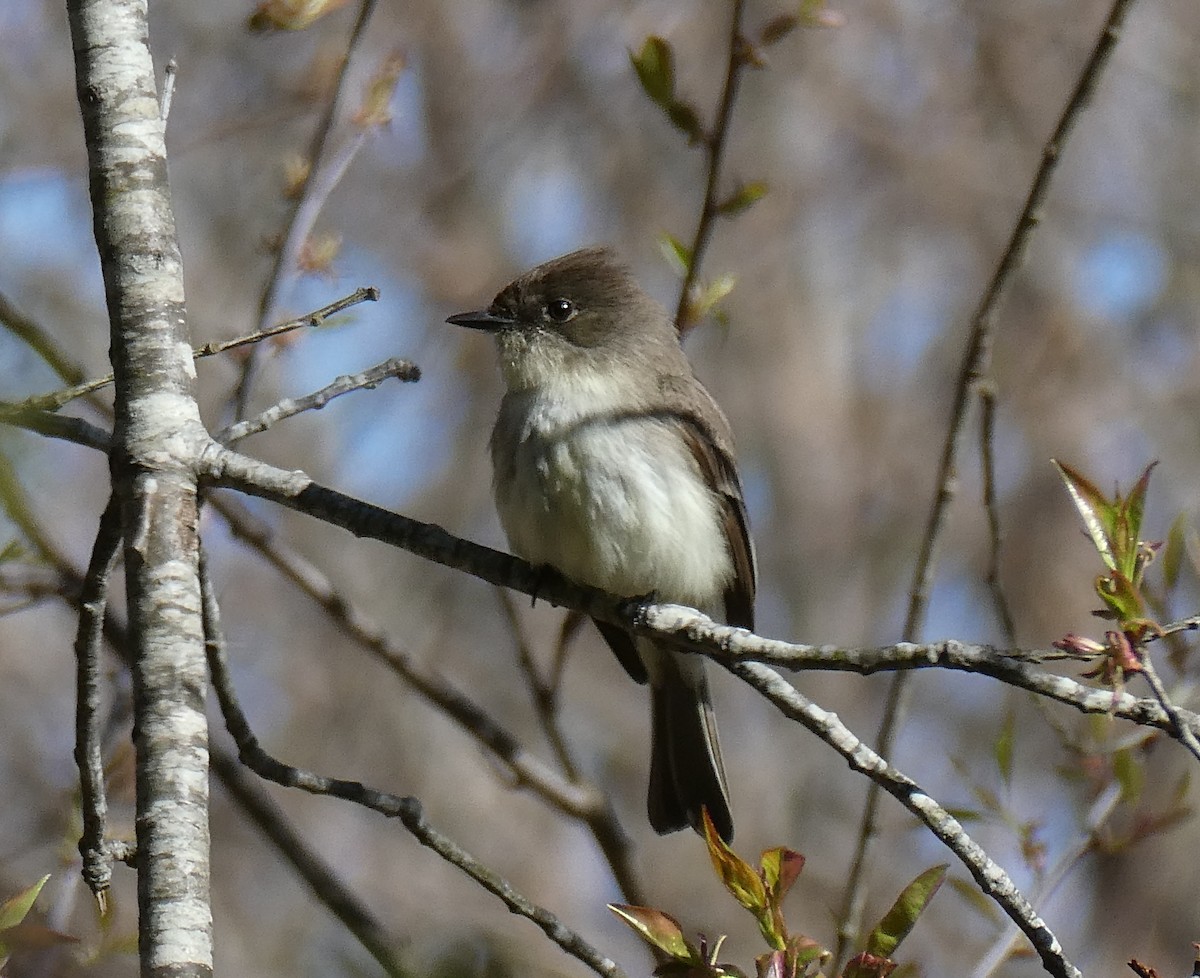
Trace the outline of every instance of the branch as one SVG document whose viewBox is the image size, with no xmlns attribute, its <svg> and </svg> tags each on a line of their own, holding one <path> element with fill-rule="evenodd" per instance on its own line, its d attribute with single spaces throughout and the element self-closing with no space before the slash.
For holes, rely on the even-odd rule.
<svg viewBox="0 0 1200 978">
<path fill-rule="evenodd" d="M 976 672 L 1025 688 L 1088 713 L 1111 714 L 1174 734 L 1171 718 L 1154 699 L 1139 699 L 1115 690 L 1085 686 L 1075 680 L 1032 669 L 1031 663 L 1066 658 L 1058 650 L 1008 651 L 951 640 L 923 645 L 908 643 L 861 649 L 796 644 L 761 637 L 745 630 L 720 624 L 692 609 L 622 597 L 571 582 L 545 568 L 536 568 L 520 559 L 455 536 L 440 527 L 395 514 L 317 484 L 302 472 L 282 470 L 213 445 L 201 463 L 206 480 L 264 498 L 339 526 L 357 535 L 397 546 L 423 558 L 465 572 L 493 584 L 516 590 L 684 649 L 702 653 L 726 664 L 735 659 L 762 662 L 787 668 L 847 671 L 867 675 L 880 671 L 937 667 Z M 1194 732 L 1200 732 L 1200 716 L 1177 708 L 1178 717 Z M 1192 625 L 1192 619 L 1166 630 Z"/>
<path fill-rule="evenodd" d="M 700 264 L 709 244 L 718 212 L 718 182 L 740 76 L 746 65 L 746 43 L 740 29 L 745 0 L 733 0 L 730 27 L 726 72 L 717 115 L 713 128 L 705 137 L 708 165 L 704 198 L 696 231 L 693 238 L 675 316 L 676 329 L 682 334 L 689 326 L 691 296 L 696 284 Z"/>
<path fill-rule="evenodd" d="M 606 978 L 625 978 L 619 967 L 548 911 L 523 896 L 506 881 L 427 822 L 420 803 L 416 798 L 395 796 L 369 787 L 358 782 L 326 777 L 282 763 L 265 752 L 255 737 L 239 704 L 228 673 L 219 620 L 219 610 L 210 586 L 205 586 L 204 615 L 207 655 L 214 688 L 230 733 L 236 741 L 241 761 L 263 778 L 318 795 L 326 795 L 355 803 L 389 817 L 397 818 L 415 838 L 503 901 L 510 911 L 530 920 L 566 952 Z"/>
<path fill-rule="evenodd" d="M 117 499 L 113 495 L 101 517 L 90 560 L 79 597 L 79 623 L 76 642 L 76 730 L 75 759 L 79 770 L 82 817 L 82 831 L 78 846 L 82 861 L 82 875 L 104 915 L 107 910 L 107 892 L 111 884 L 111 855 L 106 841 L 107 807 L 98 715 L 100 698 L 98 678 L 109 578 L 116 561 L 123 536 Z"/>
<path fill-rule="evenodd" d="M 1081 978 L 1080 973 L 1065 956 L 1057 939 L 1008 876 L 966 832 L 957 820 L 914 782 L 866 745 L 833 715 L 811 702 L 774 671 L 758 663 L 727 664 L 728 669 L 764 695 L 786 716 L 797 721 L 842 755 L 851 768 L 867 776 L 922 821 L 964 864 L 982 891 L 994 900 L 1023 932 L 1037 951 L 1047 973 L 1062 978 Z"/>
<path fill-rule="evenodd" d="M 250 345 L 304 327 L 316 328 L 325 324 L 329 317 L 364 301 L 378 301 L 380 293 L 375 287 L 364 287 L 304 316 L 242 336 L 225 341 L 209 343 L 191 351 L 192 359 L 200 359 L 217 355 L 239 347 Z M 0 403 L 0 419 L 6 419 L 8 415 L 34 411 L 56 411 L 71 401 L 104 388 L 115 381 L 112 373 L 95 379 L 75 383 L 72 387 L 47 394 L 34 396 L 17 403 Z M 39 346 L 34 348 L 45 358 L 49 355 Z M 44 349 L 53 352 L 55 347 L 48 345 Z M 78 376 L 78 370 L 72 368 L 72 376 Z M 56 367 L 61 376 L 66 376 Z M 4 314 L 0 308 L 0 318 Z"/>
<path fill-rule="evenodd" d="M 1200 760 L 1200 744 L 1196 735 L 1185 720 L 1191 719 L 1182 710 L 1173 703 L 1155 668 L 1151 656 L 1147 653 L 1141 656 L 1142 672 L 1163 710 L 1170 720 L 1172 734 L 1177 737 L 1197 760 Z"/>
<path fill-rule="evenodd" d="M 94 234 L 104 278 L 115 380 L 115 442 L 111 470 L 123 531 L 133 668 L 139 947 L 142 973 L 205 977 L 212 973 L 207 725 L 204 704 L 206 681 L 195 542 L 196 478 L 189 461 L 207 439 L 191 389 L 194 367 L 188 350 L 182 262 L 171 207 L 164 136 L 149 45 L 146 0 L 69 0 L 67 6 L 88 162 Z"/>
<path fill-rule="evenodd" d="M 1040 211 L 1067 140 L 1108 61 L 1133 0 L 1114 0 L 1110 13 L 1044 150 L 1026 201 L 973 317 L 957 380 L 950 419 L 935 480 L 936 491 L 928 517 L 913 578 L 903 637 L 908 641 L 916 640 L 923 628 L 941 537 L 956 489 L 959 446 L 972 393 L 989 368 L 993 335 L 998 307 L 1014 275 L 1023 262 L 1030 237 L 1040 220 Z M 868 791 L 844 902 L 839 915 L 839 940 L 834 959 L 835 971 L 843 960 L 849 941 L 861 928 L 863 878 L 868 852 L 876 830 L 878 791 L 872 786 Z M 895 677 L 889 691 L 876 741 L 883 756 L 891 756 L 896 732 L 907 709 L 906 679 L 903 675 Z"/>
<path fill-rule="evenodd" d="M 230 444 L 254 434 L 261 433 L 280 421 L 310 410 L 322 410 L 331 400 L 348 393 L 363 389 L 373 389 L 388 378 L 395 377 L 404 382 L 417 382 L 420 378 L 420 370 L 413 362 L 396 358 L 392 358 L 357 374 L 339 376 L 334 382 L 315 392 L 297 399 L 288 398 L 281 401 L 255 418 L 229 426 L 212 437 L 224 444 Z"/>
<path fill-rule="evenodd" d="M 983 504 L 987 517 L 989 532 L 989 553 L 986 580 L 1005 641 L 1011 648 L 1017 645 L 1015 625 L 1000 578 L 1000 559 L 1002 547 L 1002 534 L 995 488 L 994 431 L 996 393 L 993 384 L 980 384 L 979 391 L 981 410 L 980 437 L 980 455 L 982 464 Z"/>
<path fill-rule="evenodd" d="M 292 202 L 278 249 L 259 302 L 258 325 L 261 330 L 274 318 L 284 284 L 294 273 L 300 253 L 325 202 L 365 138 L 363 130 L 346 146 L 337 165 L 327 165 L 326 152 L 349 73 L 352 57 L 365 34 L 366 26 L 376 7 L 377 0 L 362 0 L 325 112 L 317 124 L 307 158 L 310 173 Z M 256 365 L 255 351 L 244 361 L 234 394 L 234 421 L 243 421 Z"/>
</svg>

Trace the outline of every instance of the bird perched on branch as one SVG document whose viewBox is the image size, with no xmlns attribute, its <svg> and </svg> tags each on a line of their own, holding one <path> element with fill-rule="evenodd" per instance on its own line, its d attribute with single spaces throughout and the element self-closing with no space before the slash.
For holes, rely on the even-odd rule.
<svg viewBox="0 0 1200 978">
<path fill-rule="evenodd" d="M 490 440 L 497 510 L 512 549 L 531 563 L 552 567 L 569 579 L 627 597 L 653 595 L 656 600 L 688 605 L 726 623 L 753 628 L 754 558 L 729 425 L 719 407 L 692 372 L 671 319 L 608 248 L 588 248 L 539 265 L 506 286 L 487 309 L 453 316 L 447 322 L 493 333 L 507 390 Z M 703 807 L 725 840 L 734 832 L 729 797 L 703 657 L 687 654 L 603 622 L 595 623 L 630 676 L 651 689 L 652 747 L 647 807 L 652 827 L 661 834 L 691 826 L 699 830 Z"/>
</svg>

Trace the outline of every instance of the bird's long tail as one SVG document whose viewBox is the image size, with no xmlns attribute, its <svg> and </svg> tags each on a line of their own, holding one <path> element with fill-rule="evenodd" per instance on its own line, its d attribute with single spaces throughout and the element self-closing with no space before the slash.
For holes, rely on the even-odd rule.
<svg viewBox="0 0 1200 978">
<path fill-rule="evenodd" d="M 708 684 L 700 661 L 681 662 L 682 653 L 663 650 L 652 678 L 652 753 L 648 794 L 648 814 L 652 826 L 660 835 L 690 826 L 701 832 L 701 808 L 706 808 L 719 834 L 727 843 L 733 836 L 733 825 L 728 792 Z"/>
</svg>

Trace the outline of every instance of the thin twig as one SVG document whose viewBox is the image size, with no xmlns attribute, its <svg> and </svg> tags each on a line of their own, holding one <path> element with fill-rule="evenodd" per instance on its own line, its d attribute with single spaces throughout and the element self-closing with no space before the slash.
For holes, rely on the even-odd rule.
<svg viewBox="0 0 1200 978">
<path fill-rule="evenodd" d="M 78 849 L 82 858 L 82 876 L 98 903 L 102 914 L 107 910 L 107 892 L 111 884 L 111 855 L 106 839 L 107 809 L 99 721 L 99 669 L 109 577 L 116 562 L 123 535 L 118 498 L 113 494 L 102 514 L 79 600 L 80 612 L 75 648 L 76 662 L 76 733 L 75 758 L 80 777 L 82 828 Z"/>
<path fill-rule="evenodd" d="M 282 400 L 256 417 L 230 426 L 214 434 L 214 438 L 224 444 L 232 444 L 248 436 L 263 432 L 278 422 L 310 410 L 321 410 L 332 400 L 345 394 L 364 389 L 373 389 L 388 378 L 395 377 L 404 382 L 414 382 L 420 380 L 420 371 L 416 364 L 399 358 L 391 358 L 386 361 L 359 373 L 339 376 L 331 384 L 301 398 Z"/>
<path fill-rule="evenodd" d="M 968 340 L 958 375 L 951 414 L 935 480 L 936 489 L 916 563 L 903 635 L 906 641 L 915 641 L 923 627 L 943 530 L 957 486 L 957 456 L 972 392 L 989 367 L 995 322 L 1000 302 L 1014 275 L 1023 262 L 1030 237 L 1040 220 L 1040 211 L 1067 140 L 1110 57 L 1133 0 L 1115 0 L 1103 28 L 1045 147 L 1027 198 L 1000 259 L 972 317 Z M 879 788 L 870 785 L 868 791 L 845 896 L 838 918 L 838 945 L 834 960 L 835 974 L 843 959 L 850 941 L 861 928 L 861 912 L 864 900 L 863 885 L 868 852 L 876 831 Z M 891 682 L 877 739 L 878 748 L 885 757 L 892 755 L 896 733 L 907 708 L 907 676 L 899 675 Z"/>
<path fill-rule="evenodd" d="M 242 336 L 225 341 L 208 343 L 192 351 L 192 359 L 200 359 L 220 354 L 236 348 L 253 344 L 304 327 L 320 327 L 326 323 L 329 317 L 365 301 L 378 301 L 380 293 L 376 287 L 363 287 L 309 314 Z M 11 404 L 0 402 L 0 408 L 7 412 L 36 411 L 56 411 L 74 399 L 90 394 L 113 383 L 112 373 L 93 380 L 79 383 L 69 388 L 43 395 L 39 395 Z"/>
<path fill-rule="evenodd" d="M 260 298 L 258 313 L 258 328 L 263 329 L 275 315 L 283 288 L 294 273 L 301 251 L 328 196 L 362 142 L 362 132 L 348 145 L 353 148 L 332 169 L 337 176 L 326 180 L 320 171 L 327 170 L 326 152 L 349 75 L 351 62 L 377 4 L 377 0 L 362 0 L 329 100 L 314 132 L 307 156 L 309 170 L 307 178 L 292 202 L 272 267 Z M 256 351 L 252 351 L 243 362 L 233 397 L 233 422 L 244 420 L 257 363 Z"/>
<path fill-rule="evenodd" d="M 718 212 L 718 184 L 740 76 L 747 64 L 746 43 L 741 30 L 744 0 L 734 0 L 732 6 L 726 72 L 716 118 L 713 127 L 704 137 L 708 164 L 704 198 L 696 230 L 694 234 L 675 316 L 676 327 L 681 334 L 690 326 L 691 294 L 695 287 L 701 262 L 709 244 Z"/>
<path fill-rule="evenodd" d="M 217 605 L 208 586 L 203 604 L 206 645 L 213 686 L 229 731 L 237 744 L 241 761 L 265 779 L 314 794 L 334 797 L 355 803 L 389 817 L 397 818 L 415 838 L 503 901 L 510 911 L 531 920 L 559 947 L 606 978 L 624 978 L 624 972 L 611 960 L 560 921 L 556 916 L 523 896 L 505 880 L 428 823 L 419 800 L 378 791 L 359 782 L 327 777 L 285 764 L 263 750 L 239 704 L 228 673 Z"/>
<path fill-rule="evenodd" d="M 646 895 L 634 864 L 632 843 L 607 796 L 583 776 L 562 728 L 559 711 L 559 694 L 561 687 L 563 651 L 568 640 L 561 633 L 549 679 L 544 679 L 534 660 L 531 647 L 520 621 L 515 602 L 508 591 L 498 588 L 497 592 L 517 648 L 518 662 L 530 690 L 539 724 L 561 767 L 571 783 L 604 802 L 577 816 L 588 828 L 605 858 L 626 902 L 636 905 L 646 905 Z M 563 623 L 567 627 L 572 617 L 582 622 L 585 616 L 568 614 Z"/>
<path fill-rule="evenodd" d="M 1076 840 L 1062 851 L 1052 867 L 1045 873 L 1031 899 L 1033 905 L 1038 906 L 1050 899 L 1067 876 L 1097 846 L 1100 831 L 1114 813 L 1122 797 L 1122 787 L 1114 779 L 1090 807 L 1085 824 Z M 1014 927 L 1006 927 L 991 948 L 985 953 L 972 973 L 972 978 L 989 978 L 1008 958 L 1020 937 L 1020 931 Z"/>
<path fill-rule="evenodd" d="M 980 452 L 982 467 L 983 503 L 989 525 L 989 553 L 986 580 L 1006 644 L 1011 647 L 1017 646 L 1015 626 L 1000 577 L 1000 565 L 1002 545 L 1002 535 L 995 486 L 994 429 L 996 401 L 996 391 L 991 383 L 981 383 L 978 388 L 981 408 L 980 441 Z"/>
<path fill-rule="evenodd" d="M 577 784 L 581 779 L 579 767 L 572 753 L 559 723 L 559 687 L 544 679 L 533 658 L 532 649 L 518 615 L 515 602 L 507 590 L 497 589 L 496 593 L 516 647 L 518 663 L 534 704 L 534 712 L 544 735 L 567 778 Z"/>
<path fill-rule="evenodd" d="M 0 325 L 27 345 L 55 372 L 64 383 L 77 384 L 83 379 L 83 373 L 77 365 L 69 362 L 52 337 L 37 323 L 20 312 L 6 296 L 0 293 Z"/>
<path fill-rule="evenodd" d="M 1200 761 L 1200 741 L 1185 722 L 1179 708 L 1172 701 L 1154 666 L 1152 659 L 1147 652 L 1141 656 L 1142 673 L 1162 708 L 1170 719 L 1174 734 L 1193 755 L 1196 759 Z"/>
</svg>

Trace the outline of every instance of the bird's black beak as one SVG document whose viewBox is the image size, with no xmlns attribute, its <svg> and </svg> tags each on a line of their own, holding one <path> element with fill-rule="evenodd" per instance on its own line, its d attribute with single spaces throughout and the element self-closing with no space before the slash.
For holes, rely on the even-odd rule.
<svg viewBox="0 0 1200 978">
<path fill-rule="evenodd" d="M 513 317 L 494 313 L 489 310 L 481 310 L 453 315 L 445 321 L 450 324 L 486 331 L 495 332 L 512 326 L 515 321 Z"/>
</svg>

